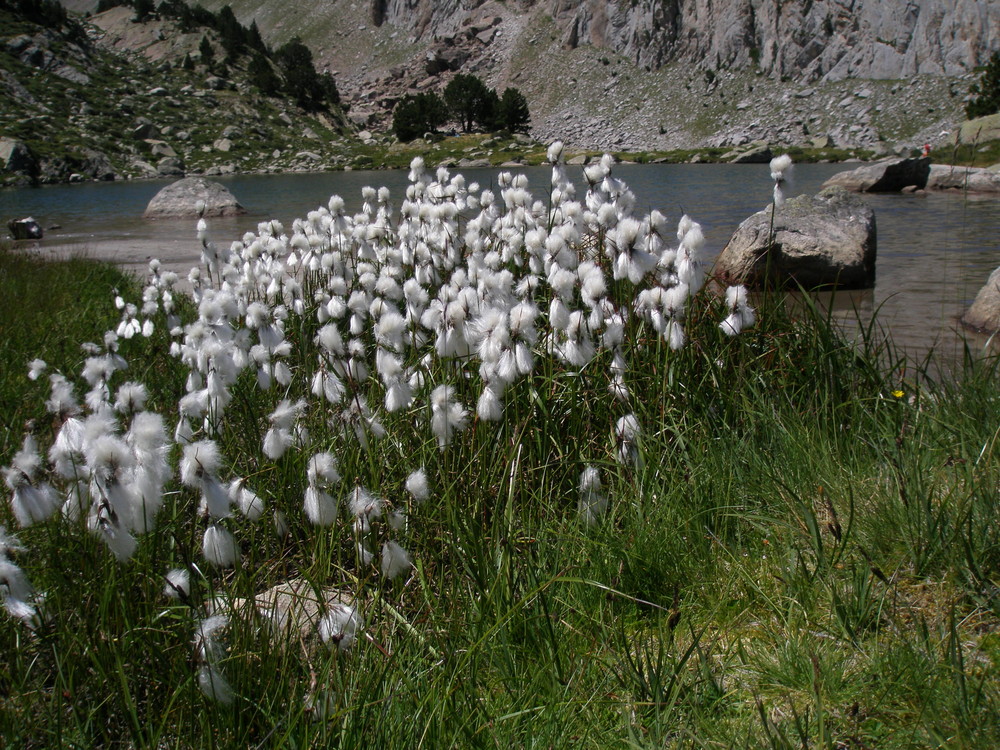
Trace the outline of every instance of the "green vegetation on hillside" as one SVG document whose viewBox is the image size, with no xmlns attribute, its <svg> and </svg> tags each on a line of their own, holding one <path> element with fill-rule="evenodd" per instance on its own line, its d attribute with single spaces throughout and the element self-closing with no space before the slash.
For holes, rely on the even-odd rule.
<svg viewBox="0 0 1000 750">
<path fill-rule="evenodd" d="M 53 14 L 46 34 L 38 33 L 42 27 L 6 0 L 0 6 L 0 26 L 18 42 L 0 47 L 0 70 L 6 72 L 10 95 L 0 99 L 0 135 L 26 144 L 37 165 L 33 174 L 2 175 L 5 180 L 52 182 L 67 181 L 75 173 L 86 179 L 156 175 L 158 161 L 173 154 L 184 170 L 193 171 L 226 164 L 241 170 L 261 169 L 277 162 L 273 151 L 285 154 L 286 164 L 298 152 L 308 152 L 339 137 L 348 128 L 333 78 L 316 71 L 307 48 L 289 44 L 271 54 L 254 25 L 241 27 L 229 11 L 216 14 L 191 9 L 180 1 L 161 5 L 149 23 L 167 23 L 167 32 L 181 40 L 179 56 L 152 63 L 139 56 L 114 54 L 89 41 L 79 22 Z M 228 127 L 242 137 L 230 137 L 228 151 L 214 148 Z M 41 59 L 50 60 L 42 70 L 38 66 Z"/>
<path fill-rule="evenodd" d="M 987 64 L 982 70 L 979 80 L 970 86 L 969 92 L 972 97 L 966 105 L 966 114 L 971 119 L 1000 112 L 1000 51 L 995 51 Z"/>
</svg>

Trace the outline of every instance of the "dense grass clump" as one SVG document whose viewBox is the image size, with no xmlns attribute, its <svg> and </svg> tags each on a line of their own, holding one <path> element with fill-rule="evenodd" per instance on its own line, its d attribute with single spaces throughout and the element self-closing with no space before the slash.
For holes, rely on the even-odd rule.
<svg viewBox="0 0 1000 750">
<path fill-rule="evenodd" d="M 156 269 L 145 290 L 114 281 L 122 299 L 81 322 L 80 340 L 103 342 L 84 354 L 38 337 L 9 350 L 4 407 L 36 418 L 31 434 L 39 449 L 8 439 L 2 455 L 14 510 L 24 489 L 50 487 L 62 507 L 16 530 L 14 512 L 4 508 L 0 561 L 8 581 L 0 636 L 9 667 L 0 681 L 4 738 L 20 746 L 118 744 L 144 746 L 653 746 L 989 747 L 998 732 L 998 471 L 993 449 L 1000 410 L 993 363 L 969 360 L 957 378 L 934 384 L 870 332 L 849 343 L 820 311 L 764 297 L 752 312 L 742 291 L 700 285 L 697 230 L 685 216 L 673 248 L 658 215 L 632 219 L 630 195 L 603 164 L 587 169 L 588 196 L 579 204 L 553 149 L 553 188 L 537 202 L 513 179 L 502 178 L 497 196 L 415 163 L 411 187 L 397 214 L 385 193 L 366 192 L 363 212 L 348 217 L 337 198 L 286 231 L 272 221 L 221 251 L 200 227 L 205 266 L 188 277 L 195 307 L 182 309 L 177 279 Z M 96 270 L 63 281 L 77 297 L 112 295 Z M 66 377 L 35 393 L 25 374 L 36 356 Z M 10 312 L 18 328 L 44 327 L 46 313 L 23 304 Z M 51 449 L 80 422 L 83 447 Z M 34 267 L 33 277 L 64 273 L 60 263 Z M 4 269 L 23 261 L 7 252 Z"/>
</svg>

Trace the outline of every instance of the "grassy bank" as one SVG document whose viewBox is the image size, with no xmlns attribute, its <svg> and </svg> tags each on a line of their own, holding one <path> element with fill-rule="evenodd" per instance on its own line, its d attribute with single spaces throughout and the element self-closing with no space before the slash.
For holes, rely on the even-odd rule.
<svg viewBox="0 0 1000 750">
<path fill-rule="evenodd" d="M 348 231 L 335 205 L 285 234 L 273 227 L 245 242 L 246 262 L 207 255 L 197 308 L 179 311 L 187 331 L 168 337 L 165 278 L 147 294 L 154 333 L 117 341 L 129 369 L 84 384 L 84 356 L 71 342 L 100 341 L 123 320 L 110 289 L 141 307 L 141 290 L 104 265 L 35 262 L 9 252 L 0 253 L 4 378 L 0 387 L 4 431 L 0 465 L 10 466 L 29 417 L 43 456 L 71 415 L 46 412 L 47 379 L 27 380 L 27 362 L 39 356 L 88 396 L 89 431 L 126 442 L 137 416 L 120 398 L 123 382 L 142 381 L 170 433 L 185 421 L 188 436 L 164 442 L 170 468 L 155 526 L 129 554 L 115 556 L 113 543 L 63 512 L 19 530 L 6 501 L 0 513 L 8 532 L 5 575 L 14 563 L 43 595 L 33 615 L 0 619 L 0 733 L 11 746 L 306 747 L 320 745 L 434 747 L 992 747 L 1000 729 L 1000 529 L 996 443 L 1000 404 L 994 363 L 969 361 L 955 380 L 931 383 L 873 334 L 851 346 L 814 310 L 791 319 L 778 299 L 761 303 L 756 324 L 733 337 L 718 325 L 733 308 L 706 285 L 670 321 L 683 325 L 687 344 L 676 349 L 640 315 L 624 316 L 621 342 L 581 355 L 547 296 L 563 286 L 557 261 L 537 282 L 538 331 L 530 345 L 535 365 L 501 394 L 502 416 L 476 402 L 492 383 L 485 305 L 506 297 L 504 281 L 484 271 L 491 263 L 520 279 L 532 261 L 498 257 L 531 204 L 511 183 L 494 206 L 503 240 L 447 213 L 462 188 L 417 175 L 418 193 L 451 195 L 392 223 L 390 233 Z M 418 305 L 418 289 L 396 295 L 386 267 L 433 289 L 431 268 L 393 253 L 433 244 L 441 270 L 482 262 L 478 303 L 465 293 L 472 355 L 435 356 L 435 335 L 411 324 L 409 343 L 395 344 L 386 306 Z M 252 597 L 288 580 L 305 580 L 304 599 L 321 593 L 326 626 L 298 631 Z M 78 491 L 97 507 L 118 507 L 95 448 L 77 458 L 89 471 Z M 414 374 L 414 400 L 390 409 L 387 352 Z M 241 477 L 267 510 L 244 498 L 222 512 L 211 484 Z M 625 310 L 640 287 L 606 268 L 608 309 Z M 550 239 L 573 210 L 552 193 L 535 217 Z M 203 541 L 211 525 L 233 534 L 241 560 L 231 565 Z M 574 253 L 601 247 L 621 229 L 599 223 L 579 237 Z M 686 229 L 667 285 L 691 272 L 681 261 L 697 239 Z M 616 184 L 605 179 L 594 198 L 627 213 Z M 223 459 L 192 458 L 192 441 L 213 441 Z M 32 482 L 72 489 L 66 479 L 42 470 Z M 319 451 L 332 453 L 339 482 L 314 459 Z M 187 583 L 164 586 L 167 570 L 185 570 Z M 337 372 L 347 399 L 322 390 Z M 572 310 L 589 285 L 578 281 L 566 299 Z M 386 228 L 372 195 L 368 226 Z M 201 408 L 177 397 L 207 391 Z"/>
<path fill-rule="evenodd" d="M 400 143 L 390 136 L 372 139 L 371 143 L 345 142 L 343 154 L 345 162 L 353 168 L 379 169 L 407 167 L 414 157 L 422 157 L 430 164 L 447 163 L 453 166 L 462 160 L 481 160 L 495 167 L 513 161 L 535 166 L 546 164 L 546 146 L 523 137 L 517 138 L 502 134 L 468 134 L 447 136 L 431 141 L 420 139 L 407 143 Z M 697 149 L 677 149 L 665 151 L 616 151 L 615 156 L 621 161 L 639 163 L 728 163 L 740 149 L 706 147 Z M 849 159 L 873 159 L 873 151 L 862 149 L 792 147 L 781 151 L 790 153 L 797 162 L 842 161 Z M 590 160 L 599 159 L 602 153 L 595 150 L 573 150 L 566 153 L 567 158 L 584 157 Z"/>
</svg>

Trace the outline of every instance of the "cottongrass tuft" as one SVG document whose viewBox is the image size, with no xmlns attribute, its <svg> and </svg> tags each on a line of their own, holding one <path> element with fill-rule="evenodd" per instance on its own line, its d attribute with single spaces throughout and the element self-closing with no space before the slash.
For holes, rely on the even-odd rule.
<svg viewBox="0 0 1000 750">
<path fill-rule="evenodd" d="M 389 540 L 383 544 L 381 555 L 381 570 L 383 575 L 390 579 L 392 579 L 409 570 L 412 566 L 412 562 L 408 553 L 396 542 Z"/>
<path fill-rule="evenodd" d="M 164 594 L 169 598 L 178 599 L 188 599 L 190 596 L 190 571 L 186 568 L 175 568 L 167 572 L 165 576 Z"/>
<path fill-rule="evenodd" d="M 589 525 L 595 524 L 606 512 L 608 503 L 607 496 L 603 493 L 599 470 L 592 466 L 586 466 L 580 476 L 579 483 L 579 491 L 578 512 L 582 520 Z"/>
<path fill-rule="evenodd" d="M 322 642 L 341 652 L 349 651 L 354 646 L 363 626 L 362 619 L 354 606 L 343 603 L 334 603 L 329 610 L 321 619 L 318 625 L 318 632 Z"/>
<path fill-rule="evenodd" d="M 202 550 L 205 559 L 212 564 L 220 568 L 233 567 L 240 558 L 239 548 L 231 532 L 218 524 L 211 524 L 204 530 Z"/>
</svg>

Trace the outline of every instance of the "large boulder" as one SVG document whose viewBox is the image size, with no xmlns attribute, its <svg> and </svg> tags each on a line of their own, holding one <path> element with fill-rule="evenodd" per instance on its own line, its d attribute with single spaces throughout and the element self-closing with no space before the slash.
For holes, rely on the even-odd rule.
<svg viewBox="0 0 1000 750">
<path fill-rule="evenodd" d="M 768 207 L 743 221 L 717 260 L 715 271 L 717 277 L 729 284 L 744 284 L 752 288 L 761 288 L 769 278 L 772 286 L 800 285 L 808 289 L 834 286 L 851 289 L 872 287 L 875 279 L 876 244 L 876 225 L 874 211 L 862 200 L 839 186 L 824 190 L 816 196 L 800 196 L 789 200 L 774 212 L 772 228 L 772 208 Z"/>
<path fill-rule="evenodd" d="M 990 274 L 985 285 L 981 288 L 971 306 L 961 318 L 961 322 L 965 327 L 978 332 L 987 332 L 991 333 L 1000 330 L 1000 266 Z"/>
<path fill-rule="evenodd" d="M 839 186 L 854 192 L 898 192 L 906 188 L 914 188 L 921 189 L 925 187 L 930 173 L 930 159 L 926 157 L 920 158 L 893 158 L 880 161 L 834 175 L 825 182 L 822 187 Z"/>
<path fill-rule="evenodd" d="M 983 143 L 987 141 L 1000 139 L 1000 113 L 973 119 L 961 124 L 958 135 L 959 143 L 970 144 Z"/>
<path fill-rule="evenodd" d="M 27 217 L 22 219 L 8 221 L 8 227 L 14 240 L 38 239 L 42 239 L 44 233 L 42 228 L 34 218 Z"/>
<path fill-rule="evenodd" d="M 144 218 L 157 218 L 195 216 L 199 215 L 210 216 L 224 216 L 244 214 L 246 211 L 228 189 L 219 183 L 210 181 L 200 177 L 191 177 L 179 180 L 164 188 L 153 197 L 144 213 Z"/>
<path fill-rule="evenodd" d="M 94 150 L 88 149 L 84 151 L 84 156 L 80 171 L 98 181 L 112 181 L 117 178 L 117 174 L 114 169 L 108 156 L 102 152 Z"/>
<path fill-rule="evenodd" d="M 183 177 L 185 173 L 182 161 L 177 157 L 163 157 L 156 164 L 158 174 L 162 176 L 169 177 L 175 176 L 178 177 Z"/>
<path fill-rule="evenodd" d="M 975 193 L 995 193 L 1000 194 L 1000 174 L 988 168 L 957 167 L 936 164 L 931 166 L 930 174 L 926 185 L 927 189 L 944 190 L 954 190 Z"/>
<path fill-rule="evenodd" d="M 9 172 L 29 176 L 35 175 L 38 170 L 38 164 L 28 148 L 24 143 L 10 138 L 0 138 L 0 172 Z"/>
</svg>

